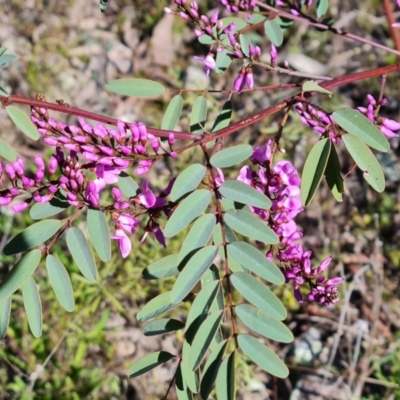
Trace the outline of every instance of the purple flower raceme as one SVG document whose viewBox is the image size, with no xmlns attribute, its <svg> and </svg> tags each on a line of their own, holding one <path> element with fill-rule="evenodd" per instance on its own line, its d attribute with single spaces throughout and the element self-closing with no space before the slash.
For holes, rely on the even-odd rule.
<svg viewBox="0 0 400 400">
<path fill-rule="evenodd" d="M 280 262 L 287 282 L 293 281 L 295 297 L 299 302 L 303 302 L 303 297 L 300 291 L 300 287 L 308 286 L 309 290 L 306 298 L 310 301 L 315 301 L 327 306 L 338 301 L 337 285 L 344 280 L 340 278 L 327 279 L 322 275 L 327 269 L 332 257 L 328 257 L 316 268 L 311 268 L 311 251 L 305 249 L 297 242 L 302 236 L 294 220 L 297 215 L 303 210 L 300 194 L 300 178 L 297 171 L 289 161 L 283 159 L 272 166 L 273 143 L 270 139 L 265 145 L 254 148 L 253 153 L 250 159 L 257 168 L 256 171 L 248 166 L 243 166 L 237 179 L 251 186 L 269 197 L 272 203 L 270 210 L 266 210 L 250 206 L 251 211 L 265 220 L 278 236 L 280 240 L 280 246 L 273 246 L 266 256 L 271 259 L 275 256 Z M 222 171 L 218 170 L 217 185 L 221 185 L 224 179 Z"/>
</svg>

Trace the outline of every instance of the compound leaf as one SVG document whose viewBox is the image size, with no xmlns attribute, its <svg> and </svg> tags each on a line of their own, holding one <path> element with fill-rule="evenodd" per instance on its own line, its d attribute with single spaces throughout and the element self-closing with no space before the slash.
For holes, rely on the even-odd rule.
<svg viewBox="0 0 400 400">
<path fill-rule="evenodd" d="M 218 168 L 224 168 L 233 166 L 240 163 L 249 158 L 252 154 L 253 150 L 250 145 L 239 145 L 224 149 L 218 152 L 211 157 L 210 160 L 211 165 Z"/>
<path fill-rule="evenodd" d="M 49 254 L 46 258 L 46 266 L 50 282 L 51 285 L 59 302 L 66 311 L 71 312 L 74 310 L 74 299 L 72 286 L 70 278 L 68 273 L 66 269 L 62 263 L 54 256 Z"/>
<path fill-rule="evenodd" d="M 238 340 L 239 347 L 245 355 L 249 357 L 252 361 L 267 372 L 271 374 L 280 378 L 285 378 L 288 376 L 289 372 L 287 367 L 281 359 L 272 351 L 260 342 L 255 338 L 249 335 L 245 334 L 241 334 L 237 336 Z"/>
<path fill-rule="evenodd" d="M 27 136 L 33 140 L 38 140 L 40 136 L 38 132 L 36 127 L 25 113 L 18 108 L 13 106 L 6 106 L 6 110 L 8 114 L 17 127 Z"/>
<path fill-rule="evenodd" d="M 152 97 L 159 96 L 164 93 L 166 89 L 161 83 L 154 81 L 146 79 L 130 78 L 125 78 L 123 79 L 118 79 L 110 81 L 106 84 L 106 88 L 111 91 L 120 94 L 128 96 L 141 97 Z"/>
<path fill-rule="evenodd" d="M 173 358 L 175 356 L 170 353 L 163 351 L 159 351 L 147 355 L 143 357 L 138 360 L 129 368 L 128 373 L 129 377 L 132 378 L 136 377 L 145 373 L 166 362 Z"/>
<path fill-rule="evenodd" d="M 17 254 L 37 246 L 41 244 L 50 238 L 58 231 L 61 226 L 61 221 L 53 219 L 49 219 L 35 223 L 16 235 L 15 237 L 10 240 L 4 248 L 4 255 L 10 255 Z"/>
<path fill-rule="evenodd" d="M 175 182 L 172 189 L 171 194 L 171 200 L 175 202 L 181 198 L 188 193 L 194 191 L 201 182 L 207 170 L 203 165 L 199 164 L 192 164 L 181 173 L 180 173 Z"/>
<path fill-rule="evenodd" d="M 41 336 L 42 330 L 42 308 L 39 294 L 38 289 L 36 283 L 31 276 L 22 286 L 22 291 L 24 306 L 27 316 L 30 329 L 33 335 L 37 338 Z"/>
<path fill-rule="evenodd" d="M 89 236 L 94 248 L 96 252 L 99 256 L 102 261 L 107 262 L 111 260 L 111 244 L 110 233 L 105 214 L 99 210 L 89 209 L 87 213 L 87 223 Z"/>
<path fill-rule="evenodd" d="M 277 297 L 270 289 L 255 278 L 247 273 L 243 272 L 237 272 L 230 276 L 231 282 L 235 288 L 244 298 L 255 306 L 277 319 L 282 320 L 286 318 L 287 312 L 281 301 Z"/>
</svg>

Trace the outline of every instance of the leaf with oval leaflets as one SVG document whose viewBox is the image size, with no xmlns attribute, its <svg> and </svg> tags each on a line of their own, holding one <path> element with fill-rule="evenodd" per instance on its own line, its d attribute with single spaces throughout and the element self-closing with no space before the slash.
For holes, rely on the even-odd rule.
<svg viewBox="0 0 400 400">
<path fill-rule="evenodd" d="M 242 304 L 235 307 L 236 314 L 245 325 L 254 331 L 266 337 L 279 342 L 288 343 L 292 342 L 294 338 L 292 332 L 288 329 L 286 325 L 260 310 L 248 304 Z"/>
<path fill-rule="evenodd" d="M 316 92 L 329 95 L 330 97 L 332 94 L 333 93 L 329 91 L 320 86 L 316 83 L 312 81 L 305 81 L 302 86 L 302 91 L 305 92 Z"/>
<path fill-rule="evenodd" d="M 311 202 L 319 186 L 325 171 L 332 145 L 330 139 L 322 139 L 314 146 L 308 155 L 303 170 L 301 184 L 301 195 L 302 203 L 305 207 Z"/>
<path fill-rule="evenodd" d="M 205 355 L 216 333 L 219 328 L 223 315 L 223 310 L 209 315 L 201 325 L 194 338 L 191 347 L 191 351 L 190 355 L 189 366 L 192 370 L 196 370 L 199 366 Z"/>
<path fill-rule="evenodd" d="M 285 280 L 284 276 L 280 269 L 272 262 L 266 258 L 266 256 L 253 246 L 247 243 L 239 241 L 237 241 L 228 245 L 228 254 L 238 261 L 242 266 L 266 280 L 275 284 L 283 284 Z"/>
<path fill-rule="evenodd" d="M 249 36 L 245 34 L 240 34 L 239 37 L 240 44 L 242 53 L 247 57 L 250 57 L 249 52 L 249 45 L 251 45 L 251 42 Z"/>
<path fill-rule="evenodd" d="M 182 329 L 185 326 L 184 323 L 178 320 L 169 318 L 164 318 L 158 319 L 152 321 L 145 324 L 143 328 L 143 332 L 145 336 L 153 336 L 170 332 Z"/>
<path fill-rule="evenodd" d="M 206 318 L 210 310 L 219 289 L 219 281 L 215 281 L 202 288 L 195 298 L 190 308 L 188 316 L 186 321 L 185 328 L 185 339 L 191 344 L 195 335 L 198 330 L 200 326 Z"/>
<path fill-rule="evenodd" d="M 168 291 L 157 296 L 146 303 L 136 315 L 136 319 L 140 322 L 146 321 L 159 315 L 176 307 L 182 303 L 173 303 L 171 300 L 171 291 Z"/>
<path fill-rule="evenodd" d="M 11 296 L 8 297 L 0 301 L 0 339 L 3 339 L 6 335 L 7 330 L 9 322 L 11 309 Z"/>
<path fill-rule="evenodd" d="M 317 17 L 320 18 L 325 15 L 328 10 L 329 6 L 329 0 L 317 0 Z"/>
<path fill-rule="evenodd" d="M 280 378 L 285 378 L 289 375 L 289 370 L 281 359 L 271 350 L 261 343 L 255 338 L 249 335 L 245 334 L 241 334 L 237 336 L 238 340 L 239 347 L 245 355 L 249 357 L 252 361 L 267 372 L 271 374 Z"/>
<path fill-rule="evenodd" d="M 344 185 L 344 181 L 340 171 L 341 171 L 340 163 L 338 157 L 335 147 L 336 146 L 332 146 L 325 171 L 325 178 L 329 188 L 330 188 L 332 194 L 336 200 L 340 202 L 344 200 L 342 196 L 345 190 Z"/>
<path fill-rule="evenodd" d="M 35 203 L 30 209 L 29 213 L 32 219 L 37 220 L 47 218 L 55 215 L 61 212 L 66 210 L 70 205 L 63 193 L 57 192 L 49 202 L 45 203 Z"/>
<path fill-rule="evenodd" d="M 277 319 L 282 320 L 286 318 L 287 312 L 281 301 L 277 297 L 270 289 L 255 278 L 247 273 L 243 272 L 237 272 L 230 276 L 231 282 L 235 288 L 244 298 L 255 306 Z"/>
<path fill-rule="evenodd" d="M 67 230 L 66 240 L 68 248 L 76 264 L 84 277 L 93 282 L 97 280 L 97 270 L 94 258 L 84 235 L 80 229 L 75 227 L 72 227 Z"/>
<path fill-rule="evenodd" d="M 381 167 L 379 163 L 376 158 L 368 147 L 364 144 L 362 140 L 350 134 L 341 136 L 345 145 L 350 154 L 357 165 L 363 172 L 363 177 L 371 186 L 374 189 L 378 192 L 382 192 L 385 188 L 385 180 L 383 172 Z"/>
<path fill-rule="evenodd" d="M 68 273 L 66 269 L 62 263 L 54 256 L 49 254 L 46 258 L 46 266 L 50 282 L 54 292 L 58 300 L 62 306 L 66 311 L 71 312 L 74 310 L 74 298 L 72 286 L 70 278 Z"/>
<path fill-rule="evenodd" d="M 189 366 L 190 357 L 191 353 L 191 345 L 185 340 L 183 344 L 182 355 L 182 371 L 184 379 L 191 392 L 198 393 L 200 388 L 199 370 L 193 371 Z"/>
<path fill-rule="evenodd" d="M 250 205 L 262 209 L 269 209 L 271 206 L 271 200 L 264 194 L 252 187 L 243 182 L 236 180 L 227 180 L 217 189 L 223 196 L 232 200 L 240 203 Z"/>
<path fill-rule="evenodd" d="M 0 139 L 0 156 L 10 162 L 14 162 L 18 158 L 18 154 L 12 147 L 7 144 L 4 140 Z"/>
<path fill-rule="evenodd" d="M 271 20 L 266 20 L 264 24 L 265 33 L 267 37 L 274 45 L 278 47 L 282 45 L 283 41 L 283 33 L 281 28 L 277 20 L 273 19 Z"/>
<path fill-rule="evenodd" d="M 146 355 L 138 360 L 129 368 L 128 373 L 129 377 L 132 378 L 136 377 L 145 373 L 166 362 L 173 358 L 175 356 L 170 353 L 163 351 L 159 351 Z"/>
<path fill-rule="evenodd" d="M 211 132 L 217 132 L 217 131 L 226 127 L 230 124 L 232 113 L 232 102 L 229 100 L 225 102 L 218 115 L 211 130 Z"/>
<path fill-rule="evenodd" d="M 28 253 L 11 269 L 3 280 L 0 285 L 0 302 L 7 298 L 11 296 L 18 288 L 26 282 L 29 277 L 33 274 L 37 267 L 40 261 L 41 256 L 41 252 L 38 248 Z"/>
<path fill-rule="evenodd" d="M 37 338 L 41 336 L 42 330 L 42 308 L 39 294 L 38 289 L 36 283 L 31 276 L 22 286 L 22 291 L 24 306 L 27 316 L 30 329 L 33 335 Z"/>
<path fill-rule="evenodd" d="M 224 340 L 219 343 L 212 351 L 208 358 L 203 370 L 203 375 L 200 386 L 200 395 L 203 400 L 207 400 L 209 397 L 213 388 L 214 384 L 216 378 L 221 365 L 223 361 L 223 357 L 225 353 L 227 347 L 228 341 Z"/>
<path fill-rule="evenodd" d="M 102 261 L 107 262 L 111 260 L 111 244 L 110 233 L 105 214 L 99 210 L 89 209 L 87 213 L 87 223 L 89 236 L 94 248 L 96 252 L 99 256 Z"/>
<path fill-rule="evenodd" d="M 212 214 L 205 214 L 197 219 L 191 228 L 183 243 L 183 244 L 179 253 L 178 261 L 178 265 L 188 256 L 194 251 L 202 247 L 206 246 L 209 241 L 215 226 L 216 222 L 216 217 Z"/>
<path fill-rule="evenodd" d="M 173 213 L 169 220 L 168 220 L 163 233 L 166 238 L 172 237 L 181 231 L 185 228 L 195 219 L 204 212 L 208 205 L 211 199 L 211 195 L 209 191 L 205 189 L 200 189 L 193 192 L 180 203 Z"/>
<path fill-rule="evenodd" d="M 184 378 L 182 370 L 182 364 L 179 364 L 177 370 L 175 380 L 175 387 L 177 396 L 177 400 L 193 400 L 193 397 L 191 392 Z"/>
<path fill-rule="evenodd" d="M 181 302 L 190 292 L 200 279 L 204 272 L 209 268 L 215 257 L 218 250 L 216 246 L 207 246 L 196 252 L 190 259 L 178 277 L 173 287 L 171 294 L 171 301 L 174 303 Z"/>
<path fill-rule="evenodd" d="M 204 131 L 206 121 L 207 113 L 207 99 L 203 96 L 198 96 L 195 100 L 193 104 L 190 120 L 190 133 L 196 133 L 200 134 Z"/>
<path fill-rule="evenodd" d="M 131 176 L 124 172 L 121 172 L 119 176 L 118 177 L 118 184 L 119 188 L 122 192 L 127 198 L 135 197 L 138 193 L 139 186 L 138 185 L 133 179 Z"/>
<path fill-rule="evenodd" d="M 166 130 L 174 130 L 175 127 L 179 120 L 182 110 L 183 103 L 183 99 L 181 95 L 175 95 L 172 99 L 168 105 L 167 109 L 163 117 L 161 125 L 161 129 Z"/>
<path fill-rule="evenodd" d="M 36 127 L 25 113 L 18 108 L 13 106 L 6 106 L 6 110 L 8 114 L 17 127 L 27 136 L 33 140 L 38 140 L 40 136 L 38 132 Z"/>
<path fill-rule="evenodd" d="M 15 237 L 10 240 L 4 248 L 4 255 L 10 255 L 17 254 L 37 246 L 43 243 L 54 235 L 58 231 L 61 226 L 61 221 L 53 219 L 49 219 L 35 223 L 16 235 Z"/>
<path fill-rule="evenodd" d="M 178 258 L 178 254 L 173 254 L 165 257 L 161 259 L 157 260 L 149 265 L 142 271 L 142 275 L 144 279 L 148 280 L 155 279 L 160 279 L 168 277 L 175 275 L 179 273 L 178 264 L 179 266 Z"/>
<path fill-rule="evenodd" d="M 235 352 L 233 351 L 224 359 L 220 366 L 219 370 L 217 374 L 216 383 L 216 391 L 218 400 L 234 400 L 235 396 Z"/>
<path fill-rule="evenodd" d="M 185 195 L 191 192 L 198 187 L 204 177 L 207 170 L 203 165 L 199 164 L 192 164 L 182 172 L 178 176 L 173 186 L 171 193 L 171 200 L 175 202 L 177 201 Z"/>
<path fill-rule="evenodd" d="M 112 92 L 128 96 L 139 97 L 154 97 L 162 95 L 166 89 L 161 83 L 154 81 L 146 79 L 128 78 L 118 79 L 110 81 L 106 84 L 106 88 Z"/>
<path fill-rule="evenodd" d="M 215 73 L 220 74 L 224 73 L 229 67 L 232 62 L 232 58 L 229 56 L 230 52 L 229 50 L 225 49 L 224 50 L 217 52 Z"/>
<path fill-rule="evenodd" d="M 367 145 L 381 152 L 387 152 L 390 147 L 389 141 L 387 139 L 379 129 L 363 114 L 356 110 L 348 108 L 341 108 L 332 113 L 332 119 L 344 130 L 360 139 Z"/>
<path fill-rule="evenodd" d="M 250 145 L 236 145 L 238 146 L 233 146 L 222 150 L 214 154 L 210 159 L 210 163 L 215 167 L 220 168 L 224 168 L 233 166 L 242 162 L 249 158 L 252 154 L 253 150 Z"/>
<path fill-rule="evenodd" d="M 269 244 L 277 244 L 279 240 L 278 236 L 274 233 L 272 229 L 268 227 L 265 223 L 258 219 L 252 214 L 242 210 L 234 211 L 235 210 L 230 210 L 224 214 L 224 222 L 232 229 L 240 234 L 259 241 Z"/>
</svg>

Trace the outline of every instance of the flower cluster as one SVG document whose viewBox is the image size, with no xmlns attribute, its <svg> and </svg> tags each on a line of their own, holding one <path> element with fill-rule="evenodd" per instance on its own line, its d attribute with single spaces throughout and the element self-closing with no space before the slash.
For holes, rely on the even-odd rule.
<svg viewBox="0 0 400 400">
<path fill-rule="evenodd" d="M 281 244 L 278 248 L 274 246 L 266 256 L 271 259 L 276 256 L 280 262 L 287 282 L 293 281 L 295 297 L 299 302 L 303 302 L 300 286 L 307 284 L 309 288 L 307 299 L 311 301 L 315 301 L 325 305 L 329 305 L 338 301 L 338 293 L 336 285 L 344 280 L 340 278 L 327 279 L 323 274 L 326 270 L 332 258 L 328 257 L 317 268 L 311 268 L 311 261 L 312 251 L 304 250 L 300 243 L 296 243 L 302 236 L 294 220 L 297 215 L 303 210 L 300 194 L 300 178 L 295 168 L 289 161 L 283 160 L 272 166 L 272 141 L 268 141 L 264 146 L 256 147 L 250 159 L 254 165 L 258 167 L 256 171 L 248 166 L 242 168 L 237 179 L 255 188 L 266 195 L 271 199 L 272 205 L 270 210 L 259 209 L 255 207 L 250 207 L 252 211 L 266 221 L 278 236 Z M 219 185 L 223 180 L 223 175 L 219 170 L 218 181 Z"/>
<path fill-rule="evenodd" d="M 238 12 L 239 11 L 253 11 L 256 6 L 256 1 L 254 0 L 237 0 L 239 1 L 233 0 L 219 0 L 219 1 L 229 12 L 234 13 Z"/>
</svg>

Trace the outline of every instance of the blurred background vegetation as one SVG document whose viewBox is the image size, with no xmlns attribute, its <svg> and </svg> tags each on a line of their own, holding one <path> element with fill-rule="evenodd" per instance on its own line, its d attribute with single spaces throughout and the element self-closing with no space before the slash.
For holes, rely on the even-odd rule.
<svg viewBox="0 0 400 400">
<path fill-rule="evenodd" d="M 393 139 L 390 153 L 379 156 L 387 178 L 387 190 L 381 194 L 373 193 L 363 181 L 361 174 L 354 172 L 346 180 L 347 190 L 343 204 L 336 204 L 326 187 L 321 188 L 316 199 L 298 221 L 304 232 L 303 245 L 314 251 L 315 263 L 330 254 L 335 255 L 333 273 L 343 272 L 348 280 L 341 288 L 342 301 L 333 307 L 324 308 L 311 304 L 297 305 L 290 286 L 275 288 L 289 310 L 287 323 L 296 336 L 295 344 L 275 348 L 289 365 L 291 373 L 288 379 L 280 381 L 243 362 L 240 366 L 237 384 L 240 399 L 400 399 L 400 303 L 399 299 L 400 239 L 399 140 Z M 105 82 L 121 77 L 146 77 L 160 81 L 172 88 L 201 89 L 230 89 L 239 67 L 221 76 L 207 77 L 191 56 L 207 54 L 207 48 L 198 44 L 193 32 L 180 19 L 164 15 L 165 1 L 110 0 L 107 12 L 100 15 L 97 0 L 0 0 L 0 44 L 21 58 L 1 71 L 0 85 L 10 93 L 33 97 L 40 92 L 51 102 L 62 99 L 68 104 L 129 121 L 134 120 L 158 127 L 169 100 L 168 96 L 156 101 L 118 97 L 105 91 Z M 170 242 L 166 251 L 151 239 L 140 245 L 140 232 L 133 238 L 133 252 L 124 262 L 115 250 L 112 262 L 100 265 L 98 282 L 93 284 L 82 278 L 66 249 L 64 238 L 51 249 L 70 271 L 75 294 L 76 310 L 72 313 L 65 312 L 58 303 L 50 286 L 43 266 L 35 273 L 43 301 L 44 327 L 42 337 L 36 339 L 30 333 L 19 291 L 13 298 L 11 321 L 7 337 L 0 341 L 0 399 L 126 399 L 149 400 L 163 398 L 175 369 L 168 364 L 134 380 L 127 380 L 126 371 L 133 361 L 151 351 L 162 349 L 176 353 L 182 344 L 180 333 L 154 338 L 144 337 L 134 314 L 149 299 L 171 287 L 173 280 L 143 281 L 141 271 L 149 262 L 178 250 L 183 235 Z M 288 29 L 279 61 L 288 60 L 293 68 L 316 74 L 339 75 L 397 62 L 395 57 L 375 48 L 295 24 Z M 336 27 L 393 47 L 381 1 L 357 0 L 346 2 L 330 0 L 331 14 Z M 318 137 L 300 124 L 296 115 L 291 114 L 285 128 L 282 143 L 290 159 L 301 169 L 308 150 Z M 380 81 L 376 79 L 339 88 L 329 100 L 321 97 L 320 104 L 330 111 L 345 104 L 354 107 L 366 104 L 365 94 L 379 95 Z M 233 97 L 234 121 L 273 103 L 292 93 L 287 91 L 256 92 Z M 43 144 L 25 141 L 2 111 L 0 122 L 0 135 L 28 160 L 36 154 L 51 155 Z M 277 131 L 281 116 L 274 116 L 234 135 L 230 140 L 240 143 L 260 144 Z M 6 207 L 0 207 L 0 251 L 11 237 L 33 222 L 27 214 L 11 215 Z M 156 164 L 149 177 L 152 187 L 163 188 L 172 174 L 181 170 L 201 154 L 182 154 L 176 163 Z M 399 120 L 399 75 L 388 76 L 385 95 L 389 100 L 381 115 Z M 293 78 L 256 70 L 256 85 L 263 86 L 297 81 Z M 209 95 L 209 129 L 228 94 Z M 187 129 L 191 106 L 196 94 L 187 93 L 180 129 Z M 1 256 L 0 281 L 15 261 L 12 257 Z M 269 48 L 261 32 L 254 32 L 254 38 L 268 56 Z M 206 10 L 216 6 L 216 1 L 201 0 L 201 9 Z M 342 157 L 344 174 L 353 166 L 348 158 Z M 184 318 L 185 308 L 174 310 L 174 317 Z M 377 313 L 372 307 L 377 301 L 380 305 Z M 176 399 L 172 391 L 167 399 Z"/>
</svg>

